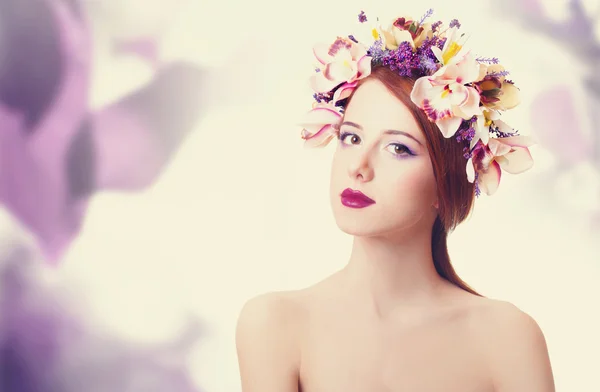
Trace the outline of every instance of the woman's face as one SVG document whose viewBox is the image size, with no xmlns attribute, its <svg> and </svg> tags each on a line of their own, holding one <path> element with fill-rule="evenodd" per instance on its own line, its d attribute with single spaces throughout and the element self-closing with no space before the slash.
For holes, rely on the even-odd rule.
<svg viewBox="0 0 600 392">
<path fill-rule="evenodd" d="M 437 215 L 437 194 L 435 178 L 424 135 L 408 108 L 377 79 L 369 79 L 356 90 L 346 110 L 343 122 L 340 126 L 338 145 L 332 163 L 330 194 L 335 220 L 342 231 L 354 236 L 398 236 L 407 231 L 426 229 L 430 230 Z"/>
</svg>

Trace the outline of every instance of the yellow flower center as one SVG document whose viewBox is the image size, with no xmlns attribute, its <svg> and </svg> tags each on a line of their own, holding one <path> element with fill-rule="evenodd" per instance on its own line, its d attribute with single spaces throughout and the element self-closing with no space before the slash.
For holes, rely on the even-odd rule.
<svg viewBox="0 0 600 392">
<path fill-rule="evenodd" d="M 452 90 L 451 90 L 449 85 L 446 85 L 444 88 L 443 92 L 442 90 L 441 98 L 446 98 L 451 92 L 452 94 Z"/>
<path fill-rule="evenodd" d="M 372 35 L 375 40 L 378 40 L 380 37 L 379 33 L 376 28 L 373 28 L 372 31 Z"/>
<path fill-rule="evenodd" d="M 492 122 L 492 120 L 488 119 L 486 119 L 485 123 L 485 127 L 487 127 L 491 126 Z"/>
<path fill-rule="evenodd" d="M 443 55 L 443 59 L 444 63 L 446 63 L 459 52 L 462 47 L 463 46 L 456 44 L 458 43 L 455 42 L 451 43 L 447 50 Z"/>
</svg>

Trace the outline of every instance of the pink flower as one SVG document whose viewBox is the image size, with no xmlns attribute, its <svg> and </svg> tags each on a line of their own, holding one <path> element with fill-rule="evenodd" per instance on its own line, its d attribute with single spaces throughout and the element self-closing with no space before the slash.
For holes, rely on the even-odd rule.
<svg viewBox="0 0 600 392">
<path fill-rule="evenodd" d="M 338 37 L 332 45 L 318 44 L 313 49 L 314 54 L 320 64 L 316 73 L 310 79 L 310 83 L 313 90 L 318 93 L 325 93 L 330 91 L 337 86 L 345 82 L 350 83 L 363 78 L 369 75 L 371 71 L 371 57 L 367 56 L 367 50 L 363 45 L 358 44 L 347 38 Z"/>
<path fill-rule="evenodd" d="M 477 174 L 477 181 L 480 190 L 488 195 L 492 195 L 497 189 L 499 185 L 501 176 L 501 169 L 512 174 L 518 174 L 530 169 L 533 165 L 533 160 L 528 148 L 535 143 L 531 138 L 524 136 L 515 136 L 503 138 L 490 138 L 487 146 L 481 143 L 478 144 L 473 152 L 473 157 L 468 160 L 466 169 L 468 180 L 473 183 Z"/>
<path fill-rule="evenodd" d="M 303 120 L 299 125 L 303 127 L 301 136 L 305 141 L 305 146 L 310 147 L 323 147 L 327 145 L 331 139 L 335 137 L 337 133 L 336 125 L 340 122 L 342 116 L 338 109 L 334 106 L 332 102 L 324 103 L 316 104 L 312 110 L 308 112 Z"/>
<path fill-rule="evenodd" d="M 468 119 L 481 114 L 479 94 L 475 88 L 465 85 L 480 79 L 480 65 L 469 52 L 459 61 L 440 68 L 434 75 L 420 78 L 416 81 L 411 94 L 412 101 L 427 114 L 428 118 L 436 124 L 446 138 L 452 137 L 458 129 L 463 119 Z"/>
</svg>

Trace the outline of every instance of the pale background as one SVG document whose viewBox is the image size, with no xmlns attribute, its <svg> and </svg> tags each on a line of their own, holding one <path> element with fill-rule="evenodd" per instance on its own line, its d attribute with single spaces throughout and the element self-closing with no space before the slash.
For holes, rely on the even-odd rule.
<svg viewBox="0 0 600 392">
<path fill-rule="evenodd" d="M 164 36 L 163 48 L 165 56 L 190 59 L 206 65 L 219 65 L 228 58 L 248 64 L 246 75 L 231 75 L 243 95 L 252 87 L 251 99 L 210 110 L 153 187 L 139 194 L 101 194 L 94 199 L 82 233 L 57 269 L 39 262 L 40 284 L 67 291 L 91 326 L 130 342 L 146 344 L 169 341 L 181 332 L 190 314 L 200 317 L 207 330 L 184 364 L 199 386 L 210 392 L 240 391 L 233 334 L 238 313 L 245 300 L 262 292 L 300 288 L 315 282 L 345 264 L 352 240 L 336 228 L 328 202 L 329 164 L 333 146 L 323 150 L 303 150 L 296 123 L 313 101 L 306 81 L 312 70 L 311 44 L 352 32 L 361 8 L 370 17 L 408 12 L 417 18 L 430 7 L 435 9 L 434 20 L 458 18 L 466 31 L 474 33 L 468 43 L 481 55 L 500 58 L 522 91 L 523 104 L 509 115 L 510 123 L 526 134 L 531 123 L 530 102 L 545 86 L 567 81 L 577 92 L 578 69 L 573 59 L 543 36 L 526 33 L 508 18 L 494 16 L 487 1 L 455 1 L 403 2 L 351 0 L 286 2 L 228 0 L 215 2 L 189 0 Z M 600 280 L 599 231 L 592 230 L 586 217 L 600 203 L 589 179 L 562 188 L 551 181 L 554 162 L 552 152 L 534 146 L 535 168 L 519 177 L 504 176 L 498 194 L 477 200 L 474 216 L 451 236 L 450 249 L 458 274 L 484 295 L 509 300 L 535 317 L 546 334 L 558 391 L 599 391 L 600 318 L 599 314 Z M 105 8 L 118 13 L 99 24 L 94 105 L 105 103 L 145 82 L 145 66 L 133 60 L 115 59 L 103 52 L 102 35 L 160 26 L 171 1 L 105 1 Z M 565 14 L 566 1 L 546 1 L 547 12 L 559 21 Z M 1 232 L 14 237 L 20 226 L 4 213 L 0 219 Z M 257 50 L 238 59 L 232 48 L 247 40 Z M 587 1 L 591 14 L 597 13 L 595 2 Z"/>
</svg>

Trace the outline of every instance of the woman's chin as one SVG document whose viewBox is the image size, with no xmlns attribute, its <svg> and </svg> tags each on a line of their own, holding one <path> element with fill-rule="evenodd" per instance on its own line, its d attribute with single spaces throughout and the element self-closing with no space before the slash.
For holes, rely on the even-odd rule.
<svg viewBox="0 0 600 392">
<path fill-rule="evenodd" d="M 341 231 L 351 236 L 360 237 L 370 237 L 375 236 L 382 233 L 381 228 L 373 227 L 372 222 L 366 222 L 359 219 L 348 217 L 346 216 L 342 217 L 336 216 L 335 218 L 336 224 Z"/>
</svg>

